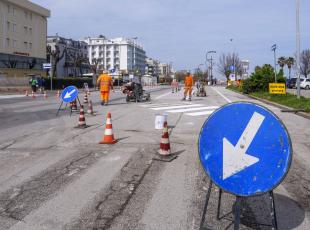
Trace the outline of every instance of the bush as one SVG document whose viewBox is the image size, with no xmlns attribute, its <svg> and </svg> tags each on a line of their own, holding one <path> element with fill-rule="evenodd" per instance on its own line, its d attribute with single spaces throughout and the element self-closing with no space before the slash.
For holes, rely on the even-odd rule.
<svg viewBox="0 0 310 230">
<path fill-rule="evenodd" d="M 73 78 L 69 77 L 71 78 L 54 78 L 52 79 L 53 89 L 63 89 L 68 86 L 74 86 L 78 88 L 82 88 L 84 87 L 84 83 L 87 83 L 89 87 L 94 87 L 92 78 Z M 51 86 L 50 85 L 51 81 L 50 78 L 45 78 L 45 87 L 46 89 L 50 89 Z"/>
<path fill-rule="evenodd" d="M 255 92 L 267 92 L 269 89 L 269 83 L 274 83 L 274 69 L 271 65 L 267 64 L 266 64 L 261 67 L 256 66 L 254 73 L 251 74 L 250 78 L 247 79 L 243 81 L 242 86 L 242 92 L 247 94 Z M 285 84 L 285 79 L 283 76 L 283 72 L 281 69 L 280 71 L 277 75 L 277 82 L 281 83 L 284 82 Z"/>
</svg>

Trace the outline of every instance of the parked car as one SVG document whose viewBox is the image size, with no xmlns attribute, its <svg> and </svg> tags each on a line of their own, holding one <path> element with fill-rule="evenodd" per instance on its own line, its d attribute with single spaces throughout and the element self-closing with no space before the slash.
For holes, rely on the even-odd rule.
<svg viewBox="0 0 310 230">
<path fill-rule="evenodd" d="M 304 89 L 308 89 L 306 90 L 310 89 L 310 79 L 301 79 L 300 87 Z"/>
<path fill-rule="evenodd" d="M 296 86 L 297 78 L 292 78 L 288 80 L 287 83 L 287 88 L 295 88 Z"/>
</svg>

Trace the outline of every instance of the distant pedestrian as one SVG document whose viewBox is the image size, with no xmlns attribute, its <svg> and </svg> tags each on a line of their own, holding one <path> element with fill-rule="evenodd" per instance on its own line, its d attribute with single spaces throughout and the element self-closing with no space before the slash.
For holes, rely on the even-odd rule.
<svg viewBox="0 0 310 230">
<path fill-rule="evenodd" d="M 33 92 L 36 92 L 38 86 L 38 82 L 36 78 L 35 78 L 33 75 L 29 81 L 29 83 L 31 87 Z"/>
<path fill-rule="evenodd" d="M 192 75 L 191 76 L 190 72 L 188 72 L 184 83 L 185 83 L 184 92 L 184 96 L 182 100 L 186 100 L 187 94 L 189 95 L 189 100 L 191 101 L 192 92 L 192 88 L 194 84 L 194 81 Z"/>
</svg>

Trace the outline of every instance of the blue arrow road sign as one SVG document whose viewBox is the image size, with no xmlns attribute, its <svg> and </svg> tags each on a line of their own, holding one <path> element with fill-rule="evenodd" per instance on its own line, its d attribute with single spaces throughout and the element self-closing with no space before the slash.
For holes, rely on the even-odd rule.
<svg viewBox="0 0 310 230">
<path fill-rule="evenodd" d="M 267 192 L 271 190 L 281 183 L 289 169 L 292 157 L 292 146 L 290 138 L 286 128 L 276 115 L 267 109 L 259 105 L 246 102 L 238 102 L 223 106 L 212 114 L 203 125 L 200 135 L 198 147 L 199 151 L 200 161 L 206 172 L 214 183 L 224 190 L 238 196 L 250 196 Z"/>
<path fill-rule="evenodd" d="M 61 96 L 62 101 L 66 103 L 69 103 L 76 99 L 78 95 L 78 89 L 74 86 L 69 86 L 67 87 L 62 91 Z"/>
</svg>

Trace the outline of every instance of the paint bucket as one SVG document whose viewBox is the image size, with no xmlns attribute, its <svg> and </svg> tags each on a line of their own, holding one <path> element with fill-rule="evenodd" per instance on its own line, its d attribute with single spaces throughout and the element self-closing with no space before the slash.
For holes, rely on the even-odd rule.
<svg viewBox="0 0 310 230">
<path fill-rule="evenodd" d="M 168 114 L 155 114 L 155 129 L 160 130 L 161 128 L 162 130 L 164 126 L 164 122 L 168 122 L 167 121 Z"/>
</svg>

